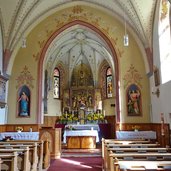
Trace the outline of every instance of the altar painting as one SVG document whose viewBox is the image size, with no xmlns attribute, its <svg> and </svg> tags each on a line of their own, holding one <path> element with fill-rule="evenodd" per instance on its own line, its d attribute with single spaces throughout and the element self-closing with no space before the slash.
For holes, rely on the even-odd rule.
<svg viewBox="0 0 171 171">
<path fill-rule="evenodd" d="M 93 97 L 94 93 L 93 89 L 79 89 L 81 90 L 75 89 L 77 90 L 72 90 L 72 102 L 71 100 L 72 104 L 71 102 L 72 106 L 72 110 L 77 110 L 87 108 L 93 108 L 94 102 L 93 104 L 94 95 Z"/>
</svg>

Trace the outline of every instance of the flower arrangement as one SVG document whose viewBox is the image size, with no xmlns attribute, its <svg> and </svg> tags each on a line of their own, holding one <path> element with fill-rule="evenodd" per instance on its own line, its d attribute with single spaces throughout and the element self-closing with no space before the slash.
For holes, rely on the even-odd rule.
<svg viewBox="0 0 171 171">
<path fill-rule="evenodd" d="M 96 121 L 94 122 L 99 121 L 103 122 L 104 120 L 104 115 L 99 113 L 89 113 L 86 118 L 88 122 L 89 121 L 93 121 L 91 122 Z"/>
<path fill-rule="evenodd" d="M 140 128 L 140 126 L 136 125 L 134 126 L 132 126 L 132 128 L 134 131 L 138 131 Z"/>
<path fill-rule="evenodd" d="M 17 126 L 16 129 L 17 132 L 19 132 L 23 131 L 23 128 L 19 126 Z"/>
<path fill-rule="evenodd" d="M 77 117 L 73 114 L 62 114 L 59 118 L 59 122 L 61 123 L 74 122 L 78 121 L 78 117 Z"/>
</svg>

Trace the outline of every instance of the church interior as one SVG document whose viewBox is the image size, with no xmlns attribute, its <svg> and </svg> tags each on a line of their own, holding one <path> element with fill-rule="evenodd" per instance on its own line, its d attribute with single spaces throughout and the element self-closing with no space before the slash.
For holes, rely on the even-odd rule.
<svg viewBox="0 0 171 171">
<path fill-rule="evenodd" d="M 26 171 L 33 170 L 49 170 L 52 160 L 62 158 L 62 150 L 75 150 L 79 151 L 100 149 L 102 171 L 122 171 L 123 167 L 130 171 L 136 163 L 137 158 L 127 152 L 135 153 L 139 144 L 145 144 L 146 158 L 141 160 L 148 162 L 147 156 L 155 159 L 156 165 L 153 169 L 160 166 L 164 170 L 171 169 L 170 137 L 171 111 L 170 107 L 171 93 L 171 70 L 171 11 L 170 0 L 88 0 L 0 0 L 0 120 L 0 170 L 22 170 Z M 3 145 L 15 146 L 28 146 L 22 152 L 24 157 L 19 166 L 16 162 L 7 163 L 3 153 L 7 154 L 12 162 L 22 150 L 14 146 L 10 152 Z M 114 149 L 116 144 L 122 144 L 126 151 L 121 157 Z M 29 161 L 28 150 L 37 159 Z M 135 163 L 129 164 L 125 162 L 130 157 Z M 134 143 L 135 148 L 131 147 L 132 151 L 127 146 Z M 158 150 L 162 150 L 162 160 L 160 155 Z M 145 162 L 143 168 L 148 171 Z M 36 155 L 33 151 L 38 151 Z M 112 147 L 113 151 L 109 152 Z"/>
</svg>

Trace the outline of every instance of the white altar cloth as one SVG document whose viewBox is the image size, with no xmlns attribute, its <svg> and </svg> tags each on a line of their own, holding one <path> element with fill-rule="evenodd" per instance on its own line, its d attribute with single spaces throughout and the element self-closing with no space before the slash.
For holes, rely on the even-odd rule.
<svg viewBox="0 0 171 171">
<path fill-rule="evenodd" d="M 96 130 L 73 130 L 75 131 L 69 130 L 65 130 L 64 133 L 63 138 L 63 142 L 66 143 L 66 137 L 69 136 L 95 136 L 96 138 L 96 142 L 100 142 L 99 141 L 98 131 Z"/>
<path fill-rule="evenodd" d="M 70 127 L 70 126 L 76 130 L 93 130 L 91 129 L 95 130 L 100 131 L 99 126 L 100 125 L 94 124 L 68 124 L 64 126 L 66 127 Z"/>
<path fill-rule="evenodd" d="M 156 139 L 156 132 L 154 131 L 116 131 L 116 135 L 117 139 Z"/>
<path fill-rule="evenodd" d="M 6 137 L 9 136 L 15 140 L 39 140 L 39 132 L 19 132 L 21 133 L 15 132 L 1 132 L 0 135 L 0 140 L 2 140 Z"/>
</svg>

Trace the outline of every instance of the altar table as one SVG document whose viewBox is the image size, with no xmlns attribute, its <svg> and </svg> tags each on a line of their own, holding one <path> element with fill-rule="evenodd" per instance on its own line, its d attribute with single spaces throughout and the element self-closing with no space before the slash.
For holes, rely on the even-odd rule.
<svg viewBox="0 0 171 171">
<path fill-rule="evenodd" d="M 0 140 L 2 140 L 6 137 L 8 136 L 9 137 L 13 138 L 15 140 L 39 140 L 39 132 L 1 132 L 0 135 Z"/>
<path fill-rule="evenodd" d="M 154 131 L 116 131 L 116 135 L 117 139 L 156 139 L 156 132 Z"/>
<path fill-rule="evenodd" d="M 100 142 L 99 141 L 98 131 L 96 130 L 72 130 L 74 131 L 70 130 L 65 130 L 64 133 L 63 138 L 63 142 L 66 143 L 66 137 L 69 136 L 92 136 L 96 137 L 96 142 Z"/>
<path fill-rule="evenodd" d="M 64 133 L 63 142 L 66 143 L 67 143 L 67 148 L 74 148 L 78 149 L 82 148 L 81 149 L 85 148 L 89 149 L 96 148 L 96 142 L 100 142 L 99 141 L 98 131 L 96 130 L 73 130 L 75 131 L 69 130 L 65 130 Z"/>
</svg>

